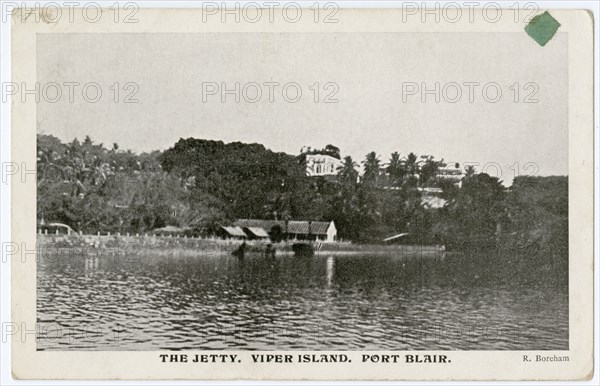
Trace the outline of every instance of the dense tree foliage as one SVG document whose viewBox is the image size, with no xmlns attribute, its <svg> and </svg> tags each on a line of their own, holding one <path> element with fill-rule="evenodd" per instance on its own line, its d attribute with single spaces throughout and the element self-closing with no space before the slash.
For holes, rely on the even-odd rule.
<svg viewBox="0 0 600 386">
<path fill-rule="evenodd" d="M 568 240 L 568 205 L 566 177 L 518 177 L 510 189 L 506 189 L 498 179 L 477 172 L 471 167 L 467 168 L 461 186 L 437 176 L 438 169 L 446 165 L 432 156 L 392 153 L 386 162 L 375 152 L 368 153 L 360 164 L 348 156 L 342 159 L 338 148 L 332 145 L 320 150 L 307 149 L 298 156 L 274 152 L 259 144 L 228 143 L 191 138 L 181 139 L 167 151 L 138 154 L 121 150 L 116 143 L 107 148 L 87 137 L 81 143 L 77 139 L 65 144 L 53 136 L 38 135 L 38 219 L 47 222 L 60 222 L 85 232 L 103 231 L 140 233 L 170 225 L 185 228 L 195 234 L 211 234 L 218 226 L 228 224 L 239 218 L 314 220 L 335 221 L 339 238 L 359 242 L 381 242 L 386 237 L 401 233 L 409 233 L 408 241 L 418 243 L 444 243 L 450 246 L 485 245 L 535 245 L 547 248 L 560 260 Z M 304 160 L 305 154 L 329 154 L 343 161 L 336 178 L 306 177 Z M 446 205 L 440 209 L 430 209 L 423 202 L 424 189 L 441 189 Z"/>
</svg>

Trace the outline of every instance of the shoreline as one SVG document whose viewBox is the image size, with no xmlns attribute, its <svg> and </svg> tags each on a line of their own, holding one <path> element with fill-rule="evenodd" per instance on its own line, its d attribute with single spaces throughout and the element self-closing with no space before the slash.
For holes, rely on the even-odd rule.
<svg viewBox="0 0 600 386">
<path fill-rule="evenodd" d="M 180 255 L 193 256 L 213 256 L 217 255 L 230 256 L 243 242 L 242 240 L 220 239 L 211 239 L 161 236 L 81 235 L 76 234 L 68 235 L 63 234 L 55 235 L 37 234 L 38 251 L 42 253 L 58 253 L 62 250 L 80 249 L 81 253 L 94 254 L 99 254 L 103 251 L 117 253 L 129 250 L 136 253 L 148 252 L 154 254 L 162 254 L 170 256 Z M 443 257 L 447 253 L 443 247 L 432 245 L 393 245 L 361 244 L 316 242 L 312 241 L 315 256 L 343 255 L 350 256 L 363 254 L 383 256 L 387 255 L 434 257 Z M 245 253 L 249 256 L 263 255 L 270 244 L 278 256 L 295 256 L 291 245 L 305 241 L 286 241 L 278 243 L 271 243 L 267 241 L 246 241 L 247 248 Z"/>
</svg>

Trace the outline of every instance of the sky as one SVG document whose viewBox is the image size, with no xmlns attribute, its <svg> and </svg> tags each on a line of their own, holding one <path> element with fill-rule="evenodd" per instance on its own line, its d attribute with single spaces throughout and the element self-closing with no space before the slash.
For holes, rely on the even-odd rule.
<svg viewBox="0 0 600 386">
<path fill-rule="evenodd" d="M 118 143 L 121 148 L 138 152 L 169 148 L 182 137 L 261 143 L 272 150 L 298 154 L 303 146 L 319 148 L 332 143 L 360 163 L 369 151 L 376 151 L 384 163 L 395 150 L 404 156 L 410 152 L 476 166 L 477 171 L 486 171 L 510 184 L 515 174 L 564 175 L 568 174 L 568 47 L 566 34 L 560 32 L 542 48 L 524 33 L 207 33 L 203 34 L 37 34 L 37 71 L 40 88 L 55 82 L 63 94 L 55 103 L 53 86 L 46 89 L 48 97 L 37 105 L 37 132 L 54 135 L 65 141 L 89 135 L 95 142 Z M 234 90 L 237 82 L 239 91 L 233 91 L 222 101 L 222 89 Z M 77 82 L 70 102 L 68 82 Z M 99 101 L 92 103 L 97 88 L 103 91 Z M 128 95 L 138 103 L 123 103 Z M 88 84 L 86 101 L 82 95 L 84 86 Z"/>
</svg>

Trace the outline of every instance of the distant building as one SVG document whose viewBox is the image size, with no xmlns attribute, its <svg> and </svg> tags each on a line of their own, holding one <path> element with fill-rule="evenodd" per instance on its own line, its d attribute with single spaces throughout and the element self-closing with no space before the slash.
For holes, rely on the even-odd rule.
<svg viewBox="0 0 600 386">
<path fill-rule="evenodd" d="M 235 222 L 234 226 L 252 233 L 254 238 L 264 238 L 264 234 L 272 235 L 279 234 L 286 239 L 309 240 L 315 240 L 329 242 L 334 242 L 337 238 L 337 230 L 333 221 L 293 221 L 271 220 L 240 219 Z"/>
<path fill-rule="evenodd" d="M 337 175 L 339 169 L 343 164 L 341 160 L 336 158 L 329 155 L 319 154 L 306 154 L 306 174 L 309 176 L 333 176 Z"/>
<path fill-rule="evenodd" d="M 423 206 L 427 209 L 439 209 L 443 208 L 447 201 L 441 197 L 443 193 L 442 188 L 425 187 L 427 188 L 417 188 L 421 193 L 421 202 Z"/>
<path fill-rule="evenodd" d="M 242 227 L 243 231 L 245 232 L 249 239 L 254 240 L 259 240 L 263 239 L 264 240 L 269 239 L 269 235 L 266 230 L 260 227 Z"/>
<path fill-rule="evenodd" d="M 456 164 L 445 166 L 447 167 L 441 167 L 437 170 L 436 174 L 436 178 L 440 180 L 445 180 L 450 181 L 456 184 L 460 184 L 464 176 L 464 172 L 460 167 L 460 163 L 454 163 Z"/>
<path fill-rule="evenodd" d="M 239 239 L 247 239 L 248 237 L 241 227 L 237 226 L 221 226 L 217 233 L 220 237 L 224 238 Z"/>
</svg>

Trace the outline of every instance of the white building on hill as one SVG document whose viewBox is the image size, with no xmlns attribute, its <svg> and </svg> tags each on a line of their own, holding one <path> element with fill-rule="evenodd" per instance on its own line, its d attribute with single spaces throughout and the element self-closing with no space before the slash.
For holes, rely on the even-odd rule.
<svg viewBox="0 0 600 386">
<path fill-rule="evenodd" d="M 342 161 L 334 157 L 328 155 L 318 154 L 306 154 L 306 174 L 309 176 L 333 176 L 337 175 L 339 168 L 343 165 Z"/>
</svg>

